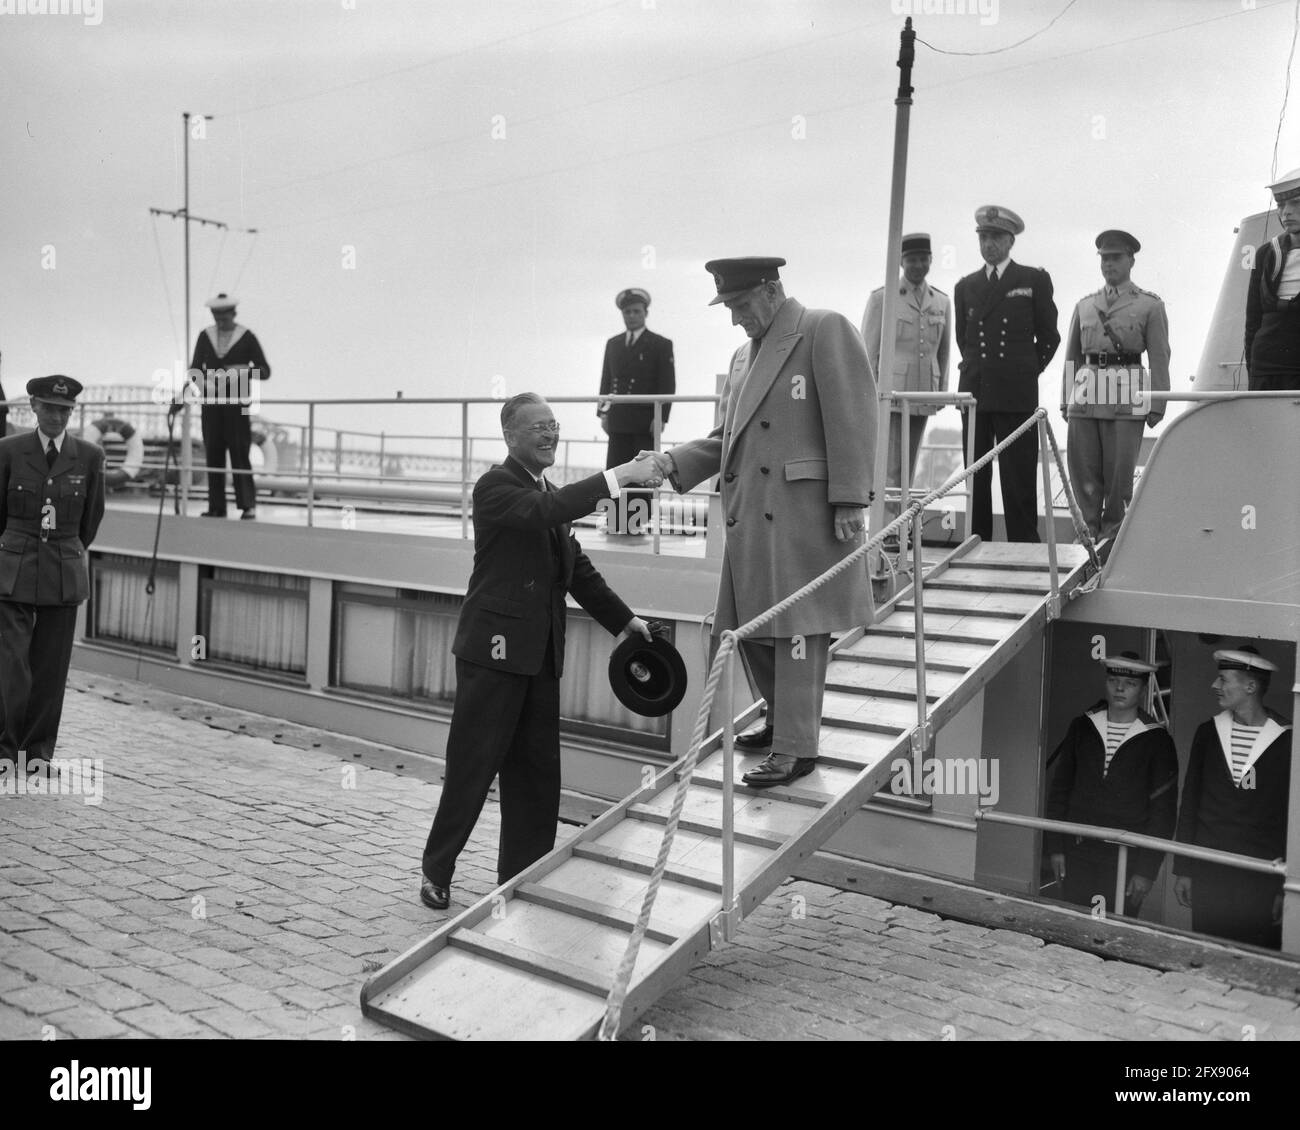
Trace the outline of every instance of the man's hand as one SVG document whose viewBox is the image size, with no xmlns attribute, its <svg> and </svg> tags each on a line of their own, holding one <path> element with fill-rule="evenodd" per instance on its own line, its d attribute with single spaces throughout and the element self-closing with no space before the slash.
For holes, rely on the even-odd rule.
<svg viewBox="0 0 1300 1130">
<path fill-rule="evenodd" d="M 653 635 L 647 623 L 639 617 L 634 616 L 632 620 L 627 624 L 623 630 L 622 635 L 629 637 L 636 635 L 642 636 L 646 642 L 653 642 Z"/>
<path fill-rule="evenodd" d="M 1152 885 L 1151 881 L 1141 876 L 1134 875 L 1129 878 L 1125 894 L 1126 906 L 1130 907 L 1134 914 L 1138 911 L 1150 890 Z"/>
<path fill-rule="evenodd" d="M 1148 413 L 1145 420 L 1147 428 L 1154 428 L 1160 421 L 1162 419 L 1161 415 L 1154 413 Z"/>
<path fill-rule="evenodd" d="M 837 539 L 841 541 L 852 540 L 865 527 L 861 507 L 836 505 L 834 509 L 834 526 Z"/>
<path fill-rule="evenodd" d="M 1187 876 L 1179 876 L 1175 878 L 1174 891 L 1177 902 L 1182 906 L 1190 909 L 1192 905 L 1193 892 L 1191 878 Z"/>
<path fill-rule="evenodd" d="M 618 466 L 614 469 L 616 478 L 620 486 L 660 486 L 663 481 L 663 475 L 655 459 L 638 457 L 638 458 Z"/>
<path fill-rule="evenodd" d="M 1065 857 L 1064 853 L 1052 853 L 1049 857 L 1049 861 L 1054 881 L 1058 883 L 1063 883 L 1065 876 Z"/>
<path fill-rule="evenodd" d="M 653 459 L 656 463 L 664 478 L 676 472 L 676 464 L 669 453 L 641 450 L 637 456 L 637 461 L 646 458 Z"/>
</svg>

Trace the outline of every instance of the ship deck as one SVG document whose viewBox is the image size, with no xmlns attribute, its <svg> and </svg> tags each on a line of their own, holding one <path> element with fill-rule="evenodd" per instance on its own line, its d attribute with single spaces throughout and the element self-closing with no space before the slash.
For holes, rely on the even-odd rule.
<svg viewBox="0 0 1300 1130">
<path fill-rule="evenodd" d="M 443 918 L 418 902 L 419 855 L 439 794 L 441 761 L 162 692 L 148 685 L 73 671 L 64 717 L 60 756 L 102 759 L 102 804 L 77 796 L 0 796 L 10 847 L 0 868 L 0 1038 L 200 1037 L 406 1040 L 405 1036 L 362 1017 L 357 993 L 368 974 L 422 937 Z M 625 1037 L 665 1040 L 845 1039 L 1157 1039 L 1300 1039 L 1300 1012 L 1293 991 L 1261 988 L 1295 963 L 1240 953 L 1230 962 L 1173 971 L 1143 960 L 1108 960 L 1078 947 L 798 879 L 785 881 L 742 926 L 735 942 L 712 952 Z M 452 913 L 493 890 L 499 811 L 491 798 L 455 876 Z M 1063 909 L 1054 913 L 1090 934 L 1085 916 Z"/>
</svg>

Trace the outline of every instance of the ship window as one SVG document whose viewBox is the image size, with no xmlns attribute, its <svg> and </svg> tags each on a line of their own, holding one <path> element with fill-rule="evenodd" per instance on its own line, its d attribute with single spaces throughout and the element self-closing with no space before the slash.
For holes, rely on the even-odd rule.
<svg viewBox="0 0 1300 1130">
<path fill-rule="evenodd" d="M 451 647 L 462 597 L 452 595 L 350 583 L 335 585 L 335 657 L 333 683 L 337 686 L 383 696 L 445 703 L 454 699 L 455 673 Z"/>
<path fill-rule="evenodd" d="M 206 638 L 207 659 L 268 671 L 306 676 L 308 578 L 210 566 L 200 571 L 199 632 Z"/>
<path fill-rule="evenodd" d="M 150 563 L 146 558 L 107 553 L 93 553 L 91 557 L 91 599 L 87 615 L 88 636 L 96 641 L 124 643 L 174 653 L 177 642 L 177 612 L 179 588 L 179 568 L 176 562 L 159 561 L 155 581 L 155 591 L 152 597 L 145 593 Z"/>
</svg>

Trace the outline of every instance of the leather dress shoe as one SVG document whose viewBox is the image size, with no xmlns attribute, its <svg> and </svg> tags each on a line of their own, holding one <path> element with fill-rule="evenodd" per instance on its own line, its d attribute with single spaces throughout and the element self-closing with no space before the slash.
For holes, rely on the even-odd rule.
<svg viewBox="0 0 1300 1130">
<path fill-rule="evenodd" d="M 787 784 L 811 773 L 816 768 L 816 758 L 796 758 L 789 755 L 771 753 L 759 766 L 745 774 L 742 779 L 743 783 L 753 788 L 763 788 Z"/>
<path fill-rule="evenodd" d="M 201 513 L 200 517 L 209 518 L 219 518 L 223 519 L 227 517 L 226 512 L 216 512 L 208 510 Z"/>
<path fill-rule="evenodd" d="M 256 520 L 256 507 L 251 507 L 241 512 L 241 520 Z"/>
<path fill-rule="evenodd" d="M 425 877 L 421 883 L 420 898 L 425 905 L 436 910 L 448 909 L 450 898 L 449 887 L 437 886 Z"/>
<path fill-rule="evenodd" d="M 748 731 L 733 738 L 735 747 L 747 751 L 765 750 L 770 748 L 773 737 L 773 726 L 764 724 L 760 729 Z"/>
</svg>

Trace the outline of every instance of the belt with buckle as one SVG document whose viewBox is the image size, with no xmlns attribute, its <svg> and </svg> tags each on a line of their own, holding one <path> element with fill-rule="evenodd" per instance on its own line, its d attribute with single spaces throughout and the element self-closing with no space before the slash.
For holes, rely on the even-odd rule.
<svg viewBox="0 0 1300 1130">
<path fill-rule="evenodd" d="M 1113 351 L 1105 351 L 1085 354 L 1084 360 L 1086 364 L 1102 366 L 1115 365 L 1123 366 L 1128 365 L 1140 365 L 1142 357 L 1141 353 Z"/>
</svg>

